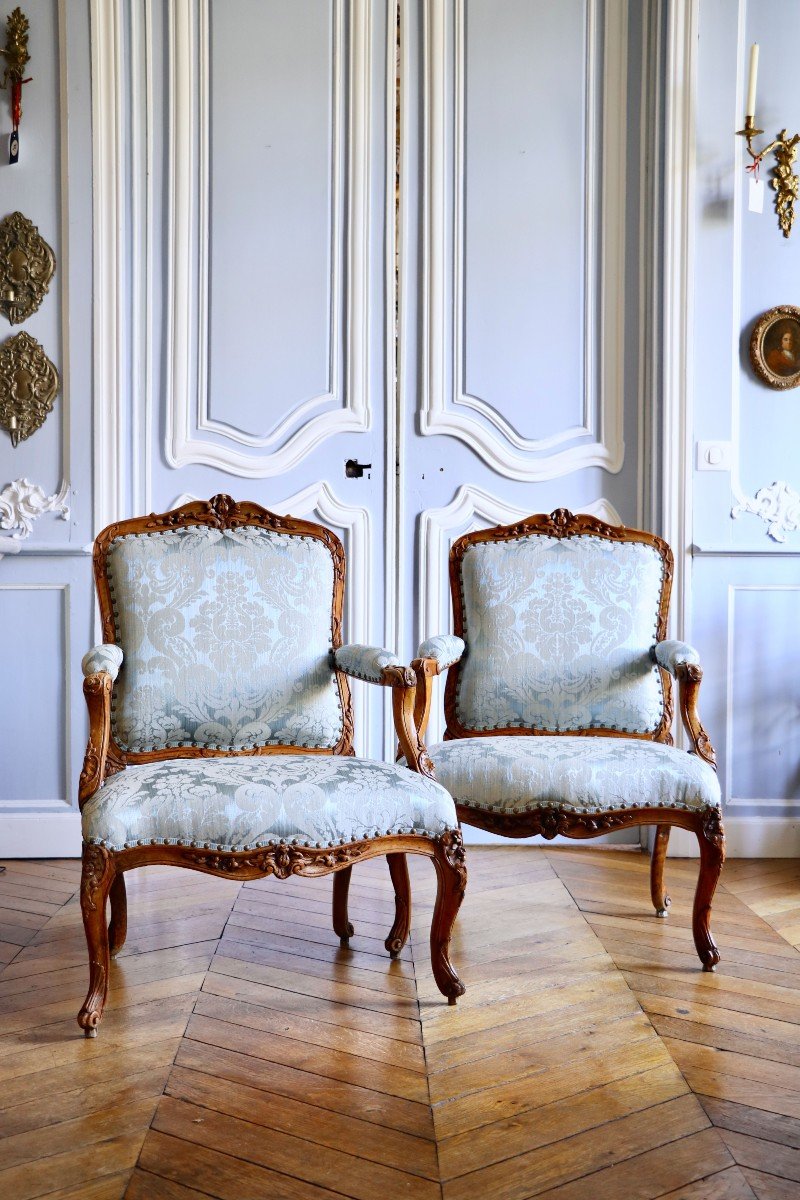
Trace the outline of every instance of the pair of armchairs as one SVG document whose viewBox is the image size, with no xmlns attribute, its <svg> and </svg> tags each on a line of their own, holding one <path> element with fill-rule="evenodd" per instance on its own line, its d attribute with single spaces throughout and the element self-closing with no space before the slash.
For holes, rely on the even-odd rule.
<svg viewBox="0 0 800 1200">
<path fill-rule="evenodd" d="M 432 969 L 439 989 L 452 1005 L 465 990 L 449 959 L 449 940 L 468 879 L 459 821 L 507 834 L 588 837 L 627 825 L 657 824 L 652 891 L 660 916 L 666 913 L 663 865 L 670 825 L 693 829 L 700 839 L 701 867 L 694 912 L 694 938 L 702 963 L 711 970 L 719 957 L 709 930 L 710 905 L 725 852 L 712 751 L 695 711 L 701 670 L 691 648 L 664 640 L 671 571 L 671 552 L 659 539 L 564 512 L 461 538 L 451 553 L 456 635 L 429 639 L 410 668 L 382 648 L 341 644 L 345 560 L 339 539 L 322 527 L 218 496 L 173 511 L 110 525 L 96 540 L 93 561 L 105 641 L 82 660 L 91 731 L 79 786 L 83 833 L 81 905 L 90 958 L 90 987 L 77 1019 L 87 1036 L 95 1036 L 109 989 L 110 958 L 124 945 L 126 929 L 125 871 L 145 864 L 174 864 L 234 879 L 334 873 L 332 926 L 345 945 L 352 934 L 346 899 L 353 864 L 386 854 L 396 897 L 395 921 L 385 942 L 390 955 L 399 953 L 408 935 L 411 903 L 405 854 L 426 854 L 437 869 L 437 894 L 430 935 Z M 392 764 L 353 758 L 349 676 L 390 688 L 402 762 Z M 432 749 L 439 782 L 422 738 L 430 709 L 432 676 L 448 668 L 446 741 Z M 681 710 L 695 753 L 682 755 L 671 746 L 670 672 L 679 680 Z"/>
</svg>

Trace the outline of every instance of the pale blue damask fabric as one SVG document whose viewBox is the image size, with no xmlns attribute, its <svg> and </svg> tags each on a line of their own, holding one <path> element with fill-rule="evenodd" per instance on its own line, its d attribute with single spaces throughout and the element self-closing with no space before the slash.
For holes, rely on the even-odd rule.
<svg viewBox="0 0 800 1200">
<path fill-rule="evenodd" d="M 129 767 L 113 777 L 85 804 L 82 814 L 83 838 L 117 850 L 139 843 L 183 843 L 224 850 L 242 850 L 285 840 L 315 847 L 403 832 L 435 836 L 458 826 L 453 801 L 441 785 L 398 764 L 326 755 L 274 755 L 169 760 Z"/>
<path fill-rule="evenodd" d="M 336 667 L 352 677 L 380 684 L 383 668 L 400 664 L 397 656 L 387 649 L 359 644 L 349 644 L 336 650 L 334 656 Z"/>
<path fill-rule="evenodd" d="M 476 543 L 467 550 L 462 560 L 461 581 L 467 651 L 460 668 L 456 702 L 458 719 L 466 729 L 528 728 L 553 732 L 608 727 L 622 732 L 641 733 L 654 731 L 661 721 L 664 701 L 660 675 L 650 653 L 656 640 L 663 565 L 656 548 L 643 544 L 613 542 L 588 535 L 565 539 L 534 535 L 513 541 Z"/>
<path fill-rule="evenodd" d="M 111 675 L 112 680 L 116 679 L 123 660 L 123 652 L 119 646 L 107 643 L 96 646 L 85 655 L 82 660 L 82 671 L 85 676 L 104 671 Z"/>
<path fill-rule="evenodd" d="M 656 644 L 654 648 L 654 656 L 657 663 L 673 675 L 675 675 L 677 667 L 681 664 L 686 663 L 700 665 L 700 656 L 698 651 L 688 644 L 677 640 L 665 640 Z"/>
<path fill-rule="evenodd" d="M 113 542 L 107 559 L 118 643 L 126 656 L 111 700 L 114 736 L 122 748 L 134 751 L 196 745 L 235 749 L 275 744 L 333 748 L 342 734 L 343 718 L 331 660 L 331 601 L 334 579 L 331 553 L 319 540 L 250 527 L 226 530 L 196 526 L 159 533 L 122 536 Z"/>
<path fill-rule="evenodd" d="M 694 810 L 721 804 L 720 786 L 715 771 L 700 758 L 660 743 L 638 739 L 541 735 L 464 738 L 429 747 L 437 778 L 458 803 L 500 812 L 517 813 L 544 806 L 579 812 L 663 806 Z"/>
<path fill-rule="evenodd" d="M 449 635 L 436 635 L 423 641 L 418 648 L 417 657 L 434 659 L 442 672 L 461 658 L 465 649 L 465 643 L 461 637 Z"/>
</svg>

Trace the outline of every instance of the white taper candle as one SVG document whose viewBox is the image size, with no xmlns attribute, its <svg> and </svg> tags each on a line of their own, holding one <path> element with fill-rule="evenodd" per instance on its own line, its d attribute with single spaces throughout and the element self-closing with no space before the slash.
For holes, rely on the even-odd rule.
<svg viewBox="0 0 800 1200">
<path fill-rule="evenodd" d="M 759 53 L 759 46 L 757 42 L 751 46 L 749 66 L 749 77 L 746 107 L 746 117 L 754 117 L 755 113 L 755 108 Z"/>
</svg>

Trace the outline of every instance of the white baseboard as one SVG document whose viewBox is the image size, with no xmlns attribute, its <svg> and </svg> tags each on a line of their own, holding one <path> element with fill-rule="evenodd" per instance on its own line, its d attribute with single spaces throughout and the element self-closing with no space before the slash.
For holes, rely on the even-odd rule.
<svg viewBox="0 0 800 1200">
<path fill-rule="evenodd" d="M 726 857 L 731 858 L 800 858 L 800 820 L 780 817 L 742 817 L 723 812 L 723 821 L 726 837 Z M 698 857 L 697 838 L 687 831 L 673 828 L 670 838 L 669 857 Z"/>
<path fill-rule="evenodd" d="M 64 813 L 16 814 L 0 814 L 0 858 L 81 858 L 81 819 L 79 813 L 73 811 Z"/>
</svg>

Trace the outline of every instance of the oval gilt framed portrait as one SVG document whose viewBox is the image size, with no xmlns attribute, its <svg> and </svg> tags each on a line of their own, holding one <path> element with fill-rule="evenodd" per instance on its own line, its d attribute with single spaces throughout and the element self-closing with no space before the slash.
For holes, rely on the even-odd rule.
<svg viewBox="0 0 800 1200">
<path fill-rule="evenodd" d="M 752 334 L 750 345 L 750 357 L 754 369 L 760 378 L 772 388 L 785 389 L 797 387 L 800 383 L 800 308 L 788 304 L 767 310 L 757 321 Z"/>
</svg>

